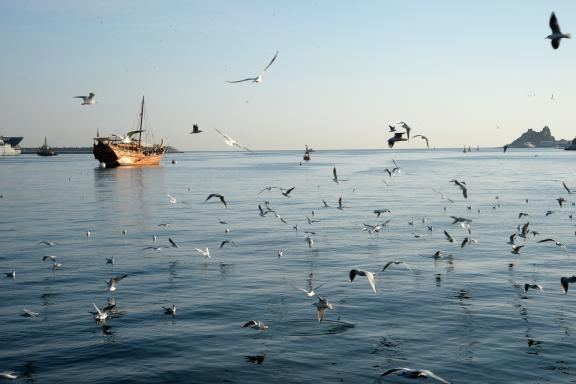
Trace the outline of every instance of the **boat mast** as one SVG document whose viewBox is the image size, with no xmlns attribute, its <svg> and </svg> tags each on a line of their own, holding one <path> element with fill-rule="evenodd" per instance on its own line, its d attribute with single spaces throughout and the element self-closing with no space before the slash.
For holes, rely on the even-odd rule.
<svg viewBox="0 0 576 384">
<path fill-rule="evenodd" d="M 140 116 L 139 137 L 138 141 L 139 147 L 140 151 L 141 149 L 141 145 L 142 127 L 143 121 L 144 103 L 144 97 L 143 95 L 142 99 Z"/>
</svg>

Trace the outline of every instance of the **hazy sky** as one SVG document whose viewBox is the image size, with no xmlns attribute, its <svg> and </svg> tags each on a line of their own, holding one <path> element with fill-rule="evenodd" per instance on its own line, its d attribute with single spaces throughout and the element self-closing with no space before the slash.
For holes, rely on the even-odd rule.
<svg viewBox="0 0 576 384">
<path fill-rule="evenodd" d="M 134 128 L 141 96 L 146 95 L 148 118 L 155 136 L 182 150 L 228 149 L 213 127 L 220 129 L 252 149 L 302 149 L 305 143 L 317 149 L 348 148 L 387 148 L 388 124 L 403 120 L 413 127 L 413 133 L 428 135 L 432 147 L 502 146 L 530 128 L 539 130 L 547 124 L 556 138 L 573 139 L 576 135 L 576 39 L 562 41 L 560 49 L 553 50 L 547 37 L 550 12 L 555 11 L 563 31 L 576 33 L 576 1 L 558 1 L 346 1 L 213 1 L 136 1 L 122 0 L 98 1 L 0 0 L 0 134 L 24 136 L 23 147 L 41 146 L 45 135 L 52 146 L 90 146 L 98 128 L 101 134 L 123 133 Z M 278 50 L 280 54 L 260 84 L 224 82 L 256 76 Z M 81 100 L 71 97 L 95 92 L 97 105 L 81 106 Z M 425 146 L 421 139 L 399 144 L 400 148 Z M 205 131 L 199 135 L 189 135 L 194 122 Z"/>
</svg>

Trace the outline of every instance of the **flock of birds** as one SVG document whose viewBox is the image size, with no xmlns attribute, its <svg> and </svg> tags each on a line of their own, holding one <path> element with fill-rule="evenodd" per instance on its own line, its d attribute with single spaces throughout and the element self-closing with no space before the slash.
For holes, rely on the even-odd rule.
<svg viewBox="0 0 576 384">
<path fill-rule="evenodd" d="M 360 277 L 365 278 L 371 291 L 377 293 L 377 274 L 385 272 L 395 265 L 403 265 L 407 270 L 412 271 L 411 267 L 403 260 L 389 260 L 379 272 L 353 268 L 348 271 L 348 281 L 351 283 Z M 518 226 L 509 237 L 508 244 L 512 247 L 510 252 L 518 256 L 530 240 L 540 236 L 539 231 L 532 229 L 529 222 Z M 333 310 L 334 306 L 325 295 L 319 295 L 326 283 L 316 286 L 309 285 L 308 289 L 295 287 L 306 296 L 317 300 L 313 305 L 316 309 L 316 318 L 320 323 L 324 320 L 326 310 Z M 396 375 L 411 379 L 430 378 L 443 383 L 450 384 L 448 380 L 428 370 L 402 367 L 385 370 L 380 376 Z M 396 143 L 419 137 L 429 146 L 428 137 L 421 135 L 410 135 L 412 128 L 402 121 L 388 127 L 393 136 L 387 140 L 391 149 Z M 113 298 L 101 308 L 92 302 L 94 311 L 90 311 L 95 321 L 102 326 L 117 313 L 117 303 Z M 460 226 L 468 233 L 461 243 L 461 248 L 478 241 L 471 237 L 473 220 L 468 217 L 450 216 L 452 223 Z M 558 49 L 561 39 L 570 38 L 570 34 L 562 33 L 555 14 L 551 14 L 549 25 L 553 33 L 546 37 L 551 40 L 552 48 Z M 264 73 L 268 70 L 278 57 L 278 51 L 257 76 L 227 82 L 232 83 L 251 82 L 258 83 L 262 82 Z M 257 206 L 260 217 L 273 215 L 285 224 L 289 223 L 266 202 Z M 243 323 L 241 327 L 264 331 L 270 328 L 263 320 L 253 319 Z M 290 198 L 296 187 L 286 187 L 266 186 L 257 194 L 278 189 L 283 197 Z M 107 282 L 107 291 L 112 293 L 117 291 L 119 283 L 129 275 L 122 274 L 111 277 Z M 465 180 L 452 179 L 450 182 L 460 191 L 464 200 L 469 198 L 469 187 Z M 576 282 L 576 275 L 560 277 L 560 289 L 563 294 L 568 294 L 570 284 Z M 527 294 L 530 289 L 540 291 L 544 290 L 543 286 L 534 282 L 514 283 Z M 371 234 L 377 233 L 387 226 L 389 220 L 379 224 L 364 224 L 363 230 Z M 55 271 L 64 267 L 55 255 L 44 255 L 42 261 L 51 263 L 51 266 Z M 226 134 L 216 129 L 228 145 L 248 151 L 250 150 Z M 225 209 L 229 208 L 225 196 L 219 193 L 210 193 L 204 201 L 218 200 Z M 94 92 L 86 96 L 74 96 L 82 99 L 82 105 L 92 105 L 96 103 Z M 306 231 L 305 239 L 310 249 L 315 246 L 314 231 Z M 177 317 L 177 305 L 160 308 L 166 315 Z M 0 372 L 0 379 L 13 380 L 18 378 L 17 373 L 10 371 Z M 537 241 L 539 243 L 551 243 L 559 247 L 565 247 L 562 242 L 554 238 L 544 238 Z M 394 167 L 385 169 L 390 178 L 400 174 L 400 168 L 394 161 Z M 24 307 L 20 315 L 39 319 L 40 314 Z M 332 181 L 337 184 L 348 180 L 339 177 L 336 168 L 332 168 Z M 203 249 L 193 248 L 196 252 L 206 258 L 211 258 L 210 249 L 207 247 Z M 372 210 L 377 218 L 390 212 L 388 208 Z M 447 242 L 454 243 L 456 239 L 445 228 L 443 233 Z M 555 199 L 561 209 L 569 203 L 565 197 Z M 306 216 L 307 222 L 310 226 L 317 221 L 313 210 L 311 217 Z M 16 280 L 16 270 L 4 273 L 6 278 Z M 442 193 L 433 189 L 444 200 L 454 204 L 454 200 Z M 563 189 L 570 195 L 575 192 L 562 181 Z M 340 210 L 347 208 L 340 197 L 336 208 Z M 56 243 L 49 241 L 42 241 L 39 243 L 49 247 L 55 247 Z M 436 259 L 443 258 L 443 252 L 439 250 L 432 255 Z M 203 131 L 195 124 L 191 134 L 198 134 Z M 181 247 L 170 237 L 169 242 L 172 247 Z M 519 212 L 518 219 L 529 216 L 527 212 Z M 224 240 L 219 247 L 234 243 L 230 240 Z M 106 264 L 114 264 L 114 258 L 106 258 Z M 516 238 L 523 238 L 524 244 L 516 244 Z M 283 256 L 284 250 L 277 250 L 278 258 Z M 176 203 L 176 199 L 169 194 L 170 203 Z M 322 200 L 324 208 L 331 207 L 326 201 Z M 553 214 L 555 211 L 549 210 L 546 215 Z M 125 136 L 127 140 L 134 131 Z M 294 230 L 298 231 L 298 225 L 294 225 Z M 86 236 L 90 236 L 90 232 L 86 232 Z M 413 227 L 413 222 L 407 223 Z M 432 226 L 427 227 L 432 232 Z M 402 133 L 396 130 L 403 129 Z M 150 247 L 156 249 L 160 247 Z"/>
</svg>

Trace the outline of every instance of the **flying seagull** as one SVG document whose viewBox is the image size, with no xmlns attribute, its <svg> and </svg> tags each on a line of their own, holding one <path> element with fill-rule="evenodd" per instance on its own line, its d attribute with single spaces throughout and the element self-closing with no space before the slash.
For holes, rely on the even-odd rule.
<svg viewBox="0 0 576 384">
<path fill-rule="evenodd" d="M 91 105 L 96 103 L 96 102 L 94 98 L 95 94 L 90 92 L 88 96 L 74 96 L 74 98 L 79 98 L 83 99 L 82 105 Z"/>
<path fill-rule="evenodd" d="M 569 283 L 573 283 L 576 282 L 576 275 L 574 275 L 570 277 L 561 277 L 561 286 L 562 292 L 563 294 L 567 294 L 569 285 Z"/>
<path fill-rule="evenodd" d="M 193 130 L 189 133 L 192 134 L 198 134 L 204 131 L 200 130 L 198 125 L 197 124 L 193 124 Z"/>
<path fill-rule="evenodd" d="M 401 121 L 396 124 L 399 124 L 404 130 L 405 128 L 405 132 L 407 135 L 408 140 L 410 137 L 410 135 L 411 127 L 409 126 L 404 122 Z"/>
<path fill-rule="evenodd" d="M 389 148 L 392 148 L 397 141 L 406 141 L 409 139 L 402 136 L 407 132 L 396 132 L 393 137 L 389 138 L 388 140 L 388 144 Z"/>
<path fill-rule="evenodd" d="M 421 137 L 422 139 L 426 141 L 427 147 L 428 149 L 429 147 L 429 141 L 427 137 L 422 135 L 414 135 L 413 138 L 417 137 Z"/>
<path fill-rule="evenodd" d="M 207 247 L 206 246 L 205 250 L 197 249 L 199 248 L 194 248 L 197 252 L 205 257 L 210 258 L 211 258 L 209 248 Z"/>
<path fill-rule="evenodd" d="M 397 265 L 399 264 L 403 264 L 408 270 L 412 271 L 408 264 L 402 261 L 396 260 L 392 261 L 390 261 L 385 264 L 382 270 L 382 272 L 383 272 L 393 264 Z"/>
<path fill-rule="evenodd" d="M 220 199 L 220 200 L 224 205 L 227 209 L 227 204 L 223 195 L 217 193 L 213 193 L 209 195 L 205 200 L 206 201 L 210 200 L 212 197 L 216 197 Z"/>
<path fill-rule="evenodd" d="M 391 374 L 396 374 L 403 377 L 410 378 L 422 378 L 427 379 L 429 377 L 446 384 L 451 384 L 448 381 L 428 370 L 415 369 L 407 368 L 394 368 L 388 370 L 381 374 L 381 376 L 385 376 Z"/>
<path fill-rule="evenodd" d="M 449 242 L 453 243 L 456 240 L 445 230 L 444 229 L 444 234 Z"/>
<path fill-rule="evenodd" d="M 264 73 L 273 63 L 276 59 L 278 55 L 278 51 L 276 51 L 275 55 L 265 68 L 259 73 L 257 77 L 250 78 L 246 78 L 241 80 L 233 81 L 226 81 L 229 83 L 238 83 L 248 81 L 258 83 L 262 82 L 263 78 L 262 77 Z"/>
<path fill-rule="evenodd" d="M 372 272 L 353 269 L 349 271 L 349 281 L 352 282 L 357 275 L 362 276 L 366 276 L 374 293 L 376 293 L 377 292 L 375 284 L 375 280 L 374 273 Z"/>
<path fill-rule="evenodd" d="M 458 186 L 462 191 L 463 195 L 464 198 L 468 198 L 468 194 L 466 184 L 464 181 L 459 181 L 455 179 L 454 179 L 449 182 L 456 184 L 454 185 Z"/>
<path fill-rule="evenodd" d="M 108 286 L 108 290 L 112 292 L 117 290 L 116 285 L 123 279 L 129 275 L 125 274 L 122 274 L 124 275 L 121 275 L 113 277 L 107 282 Z"/>
<path fill-rule="evenodd" d="M 571 33 L 562 33 L 556 17 L 553 11 L 550 17 L 549 25 L 553 33 L 546 37 L 551 40 L 551 44 L 554 49 L 558 49 L 560 44 L 560 40 L 563 38 L 571 38 Z"/>
<path fill-rule="evenodd" d="M 219 134 L 223 136 L 227 145 L 233 147 L 237 147 L 245 150 L 249 152 L 253 152 L 250 149 L 244 146 L 226 134 L 215 128 L 215 129 Z"/>
<path fill-rule="evenodd" d="M 533 284 L 525 283 L 524 286 L 524 292 L 527 293 L 530 288 L 535 289 L 539 289 L 537 290 L 543 291 L 543 286 L 539 284 Z"/>
<path fill-rule="evenodd" d="M 281 194 L 286 197 L 291 197 L 289 196 L 292 191 L 293 191 L 295 187 L 291 187 L 291 188 L 284 190 L 285 189 L 280 189 L 282 190 Z"/>
<path fill-rule="evenodd" d="M 308 290 L 301 288 L 297 287 L 293 287 L 303 292 L 306 296 L 311 297 L 313 297 L 317 295 L 317 294 L 316 290 L 320 288 L 326 284 L 327 283 L 325 283 L 318 286 L 311 288 Z"/>
<path fill-rule="evenodd" d="M 317 307 L 317 317 L 319 322 L 323 321 L 324 313 L 326 309 L 334 310 L 333 309 L 333 305 L 327 301 L 328 300 L 322 297 L 318 296 L 317 296 L 319 301 L 313 304 L 313 305 Z"/>
</svg>

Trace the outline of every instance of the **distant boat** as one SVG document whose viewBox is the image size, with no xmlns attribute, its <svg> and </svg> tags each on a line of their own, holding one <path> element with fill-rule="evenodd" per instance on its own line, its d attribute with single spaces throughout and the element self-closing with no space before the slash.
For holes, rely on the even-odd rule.
<svg viewBox="0 0 576 384">
<path fill-rule="evenodd" d="M 571 144 L 565 147 L 564 149 L 567 150 L 576 150 L 576 138 L 573 140 L 572 140 Z"/>
<path fill-rule="evenodd" d="M 15 156 L 21 154 L 21 148 L 17 145 L 22 139 L 22 137 L 8 137 L 0 136 L 0 156 Z"/>
<path fill-rule="evenodd" d="M 45 137 L 44 145 L 39 148 L 37 152 L 37 155 L 42 156 L 56 156 L 57 154 L 56 152 L 47 145 L 47 138 Z"/>
<path fill-rule="evenodd" d="M 310 159 L 310 152 L 307 147 L 306 149 L 303 157 L 304 162 L 305 161 L 309 161 Z"/>
<path fill-rule="evenodd" d="M 149 144 L 142 141 L 142 133 L 145 132 L 142 127 L 144 116 L 144 98 L 143 96 L 139 117 L 139 129 L 127 133 L 124 137 L 116 135 L 112 135 L 108 137 L 98 137 L 94 138 L 93 153 L 95 158 L 105 167 L 128 166 L 151 165 L 158 165 L 162 159 L 165 152 L 163 141 L 158 144 Z"/>
</svg>

